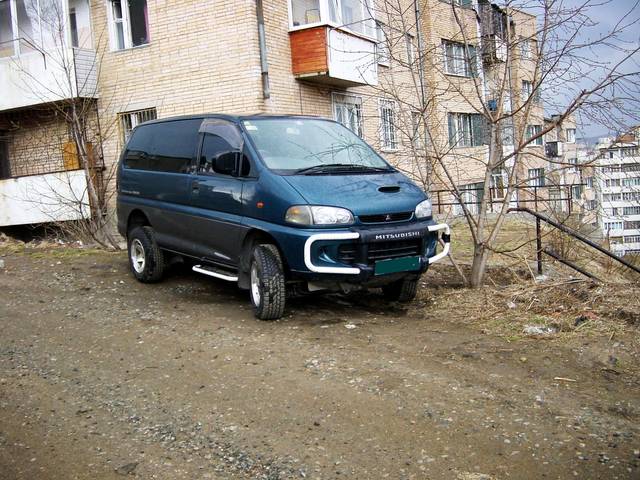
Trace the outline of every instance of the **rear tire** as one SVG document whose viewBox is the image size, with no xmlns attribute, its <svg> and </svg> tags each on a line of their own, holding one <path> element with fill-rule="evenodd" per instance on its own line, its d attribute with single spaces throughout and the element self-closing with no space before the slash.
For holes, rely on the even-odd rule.
<svg viewBox="0 0 640 480">
<path fill-rule="evenodd" d="M 142 227 L 135 227 L 127 234 L 129 263 L 132 272 L 138 281 L 145 283 L 152 283 L 161 281 L 164 269 L 164 256 L 162 250 L 158 247 L 153 229 L 147 226 Z"/>
<path fill-rule="evenodd" d="M 286 295 L 285 278 L 281 256 L 276 246 L 271 244 L 260 244 L 255 246 L 252 252 L 249 269 L 250 285 L 249 292 L 255 315 L 260 320 L 272 320 L 279 319 L 283 314 L 285 306 Z"/>
<path fill-rule="evenodd" d="M 406 302 L 410 302 L 416 297 L 418 285 L 418 279 L 401 279 L 382 287 L 385 298 L 391 301 Z"/>
</svg>

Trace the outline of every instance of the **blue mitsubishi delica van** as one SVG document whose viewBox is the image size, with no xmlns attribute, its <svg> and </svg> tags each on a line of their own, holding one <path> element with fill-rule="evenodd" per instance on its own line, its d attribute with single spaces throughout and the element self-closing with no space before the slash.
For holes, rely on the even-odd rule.
<svg viewBox="0 0 640 480">
<path fill-rule="evenodd" d="M 409 301 L 415 297 L 420 274 L 449 251 L 449 226 L 433 222 L 431 202 L 422 190 L 391 166 L 365 142 L 341 124 L 321 118 L 297 116 L 249 116 L 203 115 L 165 119 L 144 123 L 134 129 L 122 153 L 118 169 L 118 231 L 127 238 L 129 263 L 133 274 L 140 282 L 158 282 L 169 259 L 180 255 L 197 272 L 235 283 L 248 291 L 258 319 L 277 319 L 283 314 L 287 292 L 342 291 L 379 287 L 390 301 Z M 437 243 L 443 244 L 440 253 L 436 253 Z"/>
</svg>

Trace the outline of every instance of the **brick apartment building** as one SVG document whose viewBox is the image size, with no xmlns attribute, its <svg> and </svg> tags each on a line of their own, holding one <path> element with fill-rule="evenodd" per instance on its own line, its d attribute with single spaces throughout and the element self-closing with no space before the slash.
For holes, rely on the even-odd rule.
<svg viewBox="0 0 640 480">
<path fill-rule="evenodd" d="M 454 182 L 469 192 L 464 201 L 476 202 L 488 150 L 479 117 L 480 98 L 496 108 L 495 85 L 506 70 L 509 74 L 508 93 L 501 99 L 504 110 L 516 108 L 529 97 L 541 98 L 533 67 L 537 53 L 535 17 L 519 11 L 501 9 L 486 1 L 454 0 L 460 22 L 453 17 L 451 4 L 440 0 L 420 1 L 420 30 L 416 29 L 414 2 L 407 1 L 402 13 L 368 0 L 206 1 L 135 0 L 0 0 L 0 226 L 75 219 L 89 216 L 85 179 L 64 113 L 73 105 L 81 105 L 89 140 L 86 149 L 96 170 L 109 172 L 133 126 L 150 119 L 204 112 L 320 115 L 338 120 L 359 134 L 391 162 L 418 176 L 427 161 L 425 151 L 442 151 L 455 173 Z M 542 103 L 535 101 L 526 116 L 513 116 L 513 124 L 505 129 L 505 151 L 516 136 L 534 134 L 543 127 Z M 528 148 L 532 153 L 517 176 L 526 184 L 535 185 L 545 168 L 543 139 Z M 492 196 L 504 195 L 505 168 L 499 168 L 493 174 Z M 519 40 L 507 57 L 504 40 L 507 29 Z M 420 112 L 422 90 L 432 99 L 427 110 Z M 81 208 L 60 199 L 82 198 Z M 429 172 L 429 181 L 438 185 L 438 171 Z M 482 86 L 481 96 L 473 100 L 477 84 Z M 523 194 L 517 191 L 512 200 L 518 202 Z M 471 60 L 463 52 L 474 52 Z"/>
</svg>

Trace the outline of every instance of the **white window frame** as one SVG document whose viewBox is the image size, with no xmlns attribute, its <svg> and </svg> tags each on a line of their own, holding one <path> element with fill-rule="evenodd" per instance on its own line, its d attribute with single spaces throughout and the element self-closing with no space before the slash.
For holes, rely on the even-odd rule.
<svg viewBox="0 0 640 480">
<path fill-rule="evenodd" d="M 415 61 L 417 56 L 416 51 L 414 40 L 415 40 L 414 35 L 410 33 L 406 33 L 405 36 L 407 63 L 411 67 Z"/>
<path fill-rule="evenodd" d="M 144 47 L 150 44 L 151 40 L 149 31 L 150 27 L 148 22 L 146 26 L 147 30 L 147 43 L 140 45 L 133 45 L 132 39 L 130 15 L 130 9 L 128 0 L 121 0 L 122 17 L 121 21 L 123 26 L 123 40 L 124 44 L 121 49 L 118 45 L 116 23 L 113 13 L 113 2 L 110 0 L 105 0 L 106 4 L 109 38 L 110 51 L 119 51 Z M 147 10 L 149 7 L 149 3 L 147 0 Z"/>
<path fill-rule="evenodd" d="M 294 26 L 293 23 L 293 2 L 296 0 L 288 0 L 288 15 L 289 31 L 294 31 L 326 25 L 345 30 L 355 35 L 373 39 L 372 35 L 376 36 L 376 24 L 372 12 L 374 13 L 373 0 L 359 0 L 362 6 L 362 10 L 363 16 L 368 16 L 370 21 L 372 22 L 371 27 L 372 30 L 371 35 L 354 30 L 343 24 L 342 15 L 342 0 L 319 0 L 320 21 Z M 338 18 L 337 22 L 332 20 L 329 13 L 329 2 L 334 2 L 336 14 Z"/>
<path fill-rule="evenodd" d="M 533 43 L 531 39 L 526 37 L 520 37 L 520 55 L 522 59 L 531 59 L 533 58 L 532 51 L 532 43 Z"/>
<path fill-rule="evenodd" d="M 574 128 L 567 128 L 565 131 L 565 139 L 567 143 L 575 143 L 576 141 L 576 129 Z"/>
<path fill-rule="evenodd" d="M 391 55 L 389 46 L 388 39 L 385 29 L 386 25 L 380 21 L 376 21 L 376 55 L 377 63 L 382 66 L 389 67 L 390 65 Z"/>
<path fill-rule="evenodd" d="M 445 74 L 467 78 L 474 78 L 478 76 L 479 70 L 477 65 L 473 65 L 474 58 L 467 58 L 467 52 L 470 46 L 475 49 L 475 61 L 478 62 L 478 48 L 474 45 L 466 45 L 463 43 L 441 38 L 441 48 Z M 449 69 L 449 64 L 447 52 L 447 46 L 451 44 L 452 50 L 452 57 L 453 71 Z"/>
<path fill-rule="evenodd" d="M 531 81 L 527 80 L 522 80 L 522 98 L 523 102 L 525 102 L 530 98 L 533 93 L 533 84 Z"/>
<path fill-rule="evenodd" d="M 363 101 L 361 96 L 355 95 L 348 93 L 336 92 L 332 92 L 332 107 L 334 120 L 341 124 L 362 138 L 363 136 L 363 110 L 362 105 Z M 346 113 L 349 115 L 353 115 L 353 111 L 349 111 L 349 106 L 355 107 L 355 112 L 357 125 L 356 126 L 357 131 L 353 130 L 350 125 L 344 123 L 339 120 L 339 109 L 346 105 Z"/>
<path fill-rule="evenodd" d="M 528 171 L 528 176 L 527 178 L 528 182 L 528 186 L 533 187 L 544 187 L 546 183 L 545 168 L 529 168 Z"/>
<path fill-rule="evenodd" d="M 0 59 L 6 58 L 19 57 L 30 53 L 43 54 L 40 52 L 34 51 L 33 48 L 21 51 L 20 40 L 21 38 L 18 20 L 17 0 L 6 0 L 9 7 L 11 18 L 11 39 L 6 42 L 12 42 L 13 51 L 13 55 L 9 56 L 0 57 Z M 68 0 L 59 0 L 61 9 L 62 25 L 57 24 L 51 27 L 55 30 L 61 27 L 63 28 L 63 42 L 71 46 L 70 20 L 69 22 Z M 36 45 L 39 49 L 44 49 L 49 47 L 44 45 L 43 35 L 42 37 L 43 27 L 42 11 L 40 8 L 40 1 L 36 3 L 38 10 L 38 35 L 33 37 L 30 41 Z"/>
<path fill-rule="evenodd" d="M 539 134 L 542 130 L 542 125 L 536 124 L 531 124 L 526 126 L 526 139 L 527 141 L 531 138 Z M 530 142 L 529 142 L 527 146 L 543 146 L 545 142 L 542 135 Z"/>
<path fill-rule="evenodd" d="M 381 150 L 386 151 L 397 151 L 399 147 L 398 134 L 396 124 L 398 114 L 397 109 L 397 104 L 395 100 L 380 98 L 379 103 L 380 129 L 380 138 Z M 385 110 L 391 113 L 391 122 L 387 124 L 385 120 L 389 118 L 389 115 L 385 115 Z"/>
<path fill-rule="evenodd" d="M 508 189 L 508 175 L 506 169 L 499 167 L 493 170 L 491 176 L 491 195 L 492 199 L 497 201 L 504 200 Z"/>
<path fill-rule="evenodd" d="M 416 110 L 411 111 L 412 131 L 412 143 L 413 147 L 417 150 L 424 150 L 426 147 L 426 133 L 425 124 L 423 116 L 421 112 Z"/>
</svg>

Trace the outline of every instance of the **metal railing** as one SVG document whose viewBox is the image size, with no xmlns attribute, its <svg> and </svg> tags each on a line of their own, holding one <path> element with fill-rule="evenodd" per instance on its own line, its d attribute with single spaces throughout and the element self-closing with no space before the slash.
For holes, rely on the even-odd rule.
<svg viewBox="0 0 640 480">
<path fill-rule="evenodd" d="M 600 281 L 596 276 L 588 272 L 574 263 L 561 257 L 555 252 L 542 246 L 542 236 L 541 221 L 576 239 L 621 264 L 625 267 L 640 274 L 640 268 L 624 259 L 619 257 L 573 229 L 540 213 L 525 207 L 516 207 L 508 209 L 508 212 L 519 212 L 526 213 L 535 217 L 536 221 L 536 245 L 537 271 L 540 276 L 543 272 L 542 253 L 546 254 L 551 257 L 572 268 L 582 274 L 592 279 Z"/>
<path fill-rule="evenodd" d="M 567 213 L 571 214 L 574 206 L 574 201 L 580 200 L 573 195 L 573 187 L 581 186 L 585 188 L 586 184 L 580 183 L 581 184 L 555 184 L 535 186 L 520 186 L 512 187 L 513 191 L 518 193 L 518 198 L 511 200 L 507 200 L 508 203 L 517 203 L 518 205 L 529 204 L 533 204 L 534 210 L 539 211 L 540 205 L 546 203 L 548 204 L 563 205 L 566 201 Z M 439 214 L 443 213 L 443 207 L 447 206 L 472 205 L 478 205 L 484 200 L 478 197 L 478 193 L 475 193 L 476 197 L 476 201 L 469 201 L 461 202 L 456 200 L 453 191 L 449 189 L 442 189 L 438 190 L 431 190 L 430 193 L 434 210 Z M 499 211 L 493 206 L 503 204 L 507 187 L 489 187 L 489 194 L 490 198 L 487 203 L 489 212 Z M 459 190 L 460 194 L 467 192 L 485 192 L 483 187 L 467 188 Z M 554 191 L 560 192 L 560 197 L 552 197 L 550 193 Z M 448 199 L 454 198 L 450 201 L 443 201 L 443 198 Z M 543 210 L 554 210 L 554 208 L 547 208 Z M 546 195 L 541 193 L 546 191 Z"/>
</svg>

